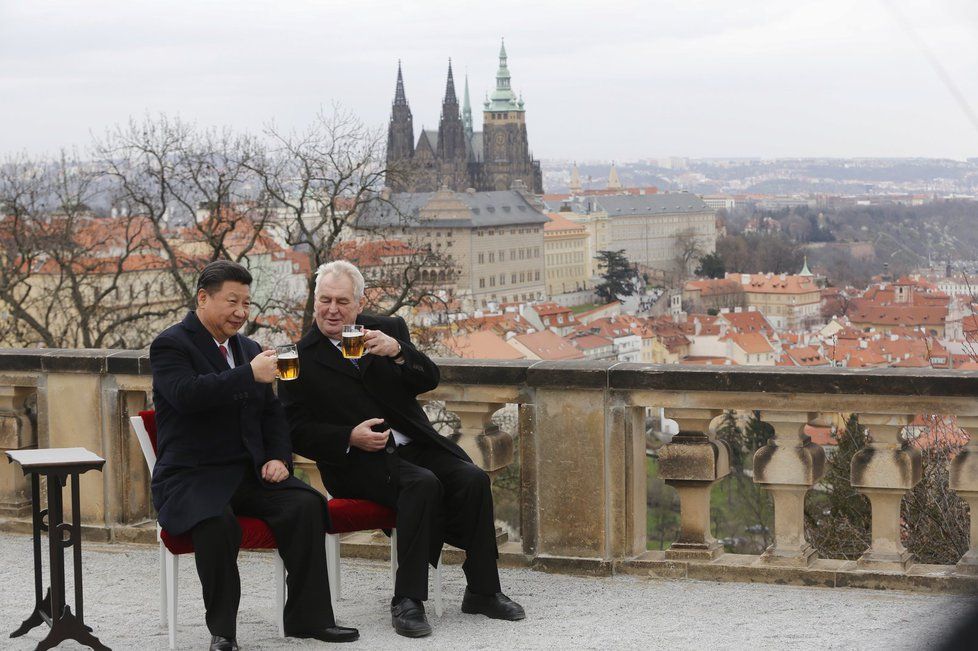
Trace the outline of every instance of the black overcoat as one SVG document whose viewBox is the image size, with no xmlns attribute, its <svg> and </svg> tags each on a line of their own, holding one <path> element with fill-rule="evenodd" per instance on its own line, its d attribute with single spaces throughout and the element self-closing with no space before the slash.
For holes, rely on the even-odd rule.
<svg viewBox="0 0 978 651">
<path fill-rule="evenodd" d="M 297 488 L 319 493 L 292 475 L 280 483 L 269 483 L 260 479 L 261 468 L 269 460 L 278 459 L 292 469 L 292 452 L 287 422 L 271 384 L 256 383 L 249 362 L 262 350 L 258 343 L 238 334 L 227 341 L 237 366 L 232 370 L 221 354 L 213 338 L 193 311 L 182 322 L 167 329 L 154 340 L 150 348 L 150 360 L 153 377 L 153 395 L 157 425 L 157 460 L 152 477 L 152 496 L 161 526 L 173 535 L 183 533 L 202 520 L 221 515 L 246 471 L 255 472 L 262 484 L 269 489 Z M 327 528 L 329 521 L 324 498 Z"/>
<path fill-rule="evenodd" d="M 314 324 L 298 344 L 300 368 L 299 379 L 280 384 L 279 391 L 291 428 L 293 446 L 296 453 L 316 461 L 327 489 L 336 496 L 353 496 L 365 494 L 362 488 L 390 482 L 390 469 L 384 458 L 386 451 L 366 452 L 349 446 L 350 433 L 355 426 L 370 418 L 384 418 L 389 425 L 422 444 L 440 446 L 462 460 L 471 461 L 467 454 L 452 440 L 441 435 L 434 429 L 415 396 L 438 387 L 439 373 L 437 366 L 411 343 L 407 326 L 401 317 L 361 315 L 356 320 L 368 329 L 379 330 L 399 341 L 405 362 L 397 365 L 392 358 L 367 354 L 358 361 L 359 368 L 343 357 L 335 345 Z"/>
</svg>

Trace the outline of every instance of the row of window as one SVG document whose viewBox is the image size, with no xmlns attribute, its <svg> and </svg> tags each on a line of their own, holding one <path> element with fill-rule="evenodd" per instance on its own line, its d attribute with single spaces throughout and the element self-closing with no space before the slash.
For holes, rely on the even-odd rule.
<svg viewBox="0 0 978 651">
<path fill-rule="evenodd" d="M 580 268 L 569 268 L 566 267 L 562 268 L 551 268 L 547 270 L 547 275 L 550 279 L 570 276 L 573 277 L 579 277 L 586 274 L 586 269 Z"/>
<path fill-rule="evenodd" d="M 549 266 L 560 264 L 583 263 L 585 258 L 583 252 L 572 252 L 570 253 L 548 254 L 546 257 L 546 264 Z"/>
<path fill-rule="evenodd" d="M 523 294 L 504 295 L 499 299 L 496 294 L 492 294 L 488 299 L 481 299 L 481 307 L 486 308 L 490 302 L 496 302 L 500 300 L 505 303 L 511 302 L 539 300 L 544 298 L 543 292 L 535 292 L 537 293 Z"/>
<path fill-rule="evenodd" d="M 532 272 L 527 272 L 511 273 L 510 278 L 510 284 L 514 284 L 540 280 L 540 270 Z M 498 286 L 505 286 L 506 276 L 505 272 L 498 275 Z M 488 277 L 488 287 L 494 287 L 497 285 L 496 280 L 496 275 Z M 487 285 L 487 278 L 479 278 L 479 288 L 484 289 Z"/>
<path fill-rule="evenodd" d="M 509 259 L 513 261 L 536 258 L 540 257 L 540 247 L 527 248 L 509 249 Z M 496 252 L 488 252 L 488 254 L 481 252 L 477 254 L 477 260 L 478 264 L 485 264 L 487 259 L 490 264 L 497 262 L 504 262 L 506 261 L 506 250 L 498 250 L 498 257 Z"/>
<path fill-rule="evenodd" d="M 475 230 L 478 237 L 487 236 L 504 235 L 508 232 L 506 228 L 479 228 Z M 515 227 L 507 229 L 510 235 L 525 234 L 538 234 L 542 231 L 540 227 L 530 228 L 518 228 Z"/>
</svg>

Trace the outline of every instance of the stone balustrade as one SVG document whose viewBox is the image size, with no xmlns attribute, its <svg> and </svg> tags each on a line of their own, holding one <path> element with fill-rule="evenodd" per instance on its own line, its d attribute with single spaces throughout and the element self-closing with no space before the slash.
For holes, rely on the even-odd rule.
<svg viewBox="0 0 978 651">
<path fill-rule="evenodd" d="M 860 370 L 666 366 L 607 362 L 554 362 L 455 360 L 440 360 L 442 385 L 426 396 L 457 416 L 456 441 L 494 477 L 519 457 L 520 541 L 506 544 L 503 560 L 558 571 L 601 573 L 623 571 L 654 576 L 960 591 L 978 588 L 978 517 L 971 520 L 971 548 L 953 567 L 917 564 L 901 542 L 900 502 L 921 478 L 920 452 L 905 444 L 901 431 L 916 414 L 952 414 L 964 429 L 978 428 L 978 373 L 911 369 Z M 150 403 L 151 379 L 146 351 L 0 350 L 0 448 L 85 446 L 108 459 L 104 472 L 82 476 L 83 519 L 86 535 L 106 539 L 138 539 L 153 530 L 148 472 L 126 418 Z M 804 499 L 825 473 L 826 453 L 805 435 L 806 424 L 822 424 L 837 413 L 855 413 L 869 433 L 869 443 L 852 458 L 851 485 L 871 501 L 873 542 L 857 561 L 821 560 L 804 534 Z M 759 557 L 725 553 L 710 531 L 710 489 L 730 473 L 730 450 L 713 432 L 717 417 L 727 410 L 758 411 L 775 432 L 772 440 L 755 453 L 753 481 L 771 493 L 774 506 L 773 544 Z M 646 551 L 647 504 L 645 415 L 649 408 L 662 408 L 679 423 L 681 432 L 659 450 L 659 476 L 678 491 L 681 507 L 679 536 L 665 552 Z M 0 464 L 0 528 L 26 530 L 28 488 L 13 465 Z M 978 441 L 972 440 L 950 465 L 950 486 L 974 509 L 978 504 Z M 492 415 L 505 405 L 518 405 L 517 438 L 493 424 Z"/>
</svg>

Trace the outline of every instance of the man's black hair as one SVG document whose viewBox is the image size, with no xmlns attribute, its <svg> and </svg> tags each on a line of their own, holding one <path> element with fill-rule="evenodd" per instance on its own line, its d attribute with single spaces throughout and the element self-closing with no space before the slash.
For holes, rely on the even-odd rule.
<svg viewBox="0 0 978 651">
<path fill-rule="evenodd" d="M 226 260 L 217 260 L 210 263 L 201 271 L 197 283 L 197 291 L 204 289 L 208 295 L 212 295 L 221 289 L 224 283 L 228 281 L 236 282 L 250 286 L 253 280 L 252 276 L 246 268 L 238 263 Z"/>
</svg>

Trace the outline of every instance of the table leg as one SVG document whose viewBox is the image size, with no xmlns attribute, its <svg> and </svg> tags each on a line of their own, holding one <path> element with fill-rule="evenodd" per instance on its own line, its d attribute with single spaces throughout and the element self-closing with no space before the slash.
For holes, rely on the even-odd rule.
<svg viewBox="0 0 978 651">
<path fill-rule="evenodd" d="M 48 500 L 49 573 L 50 577 L 51 615 L 52 627 L 60 620 L 64 613 L 65 605 L 65 582 L 64 578 L 63 537 L 62 527 L 63 515 L 62 485 L 60 477 L 52 473 L 47 476 Z"/>
<path fill-rule="evenodd" d="M 62 479 L 66 479 L 51 473 L 48 477 L 48 501 L 49 519 L 48 526 L 50 553 L 51 605 L 57 612 L 52 612 L 51 629 L 47 636 L 38 644 L 35 651 L 42 651 L 56 647 L 63 641 L 71 639 L 100 651 L 111 651 L 94 636 L 89 627 L 85 626 L 81 618 L 81 572 L 79 507 L 77 474 L 72 474 L 72 525 L 63 525 Z M 64 549 L 69 546 L 73 546 L 74 557 L 76 606 L 80 615 L 75 615 L 65 603 L 64 558 Z M 70 533 L 69 542 L 65 544 L 63 535 L 66 530 Z"/>
<path fill-rule="evenodd" d="M 72 534 L 74 577 L 75 607 L 77 619 L 84 624 L 82 577 L 81 536 L 80 511 L 79 482 L 79 474 L 71 474 L 72 496 Z"/>
<path fill-rule="evenodd" d="M 31 473 L 32 513 L 32 538 L 34 569 L 35 597 L 35 605 L 34 610 L 31 614 L 21 625 L 17 630 L 10 634 L 11 638 L 22 636 L 30 630 L 45 622 L 42 613 L 50 612 L 50 603 L 49 596 L 42 599 L 42 572 L 41 549 L 41 534 L 44 529 L 43 518 L 47 511 L 40 509 L 40 495 L 39 476 L 35 473 Z"/>
</svg>

